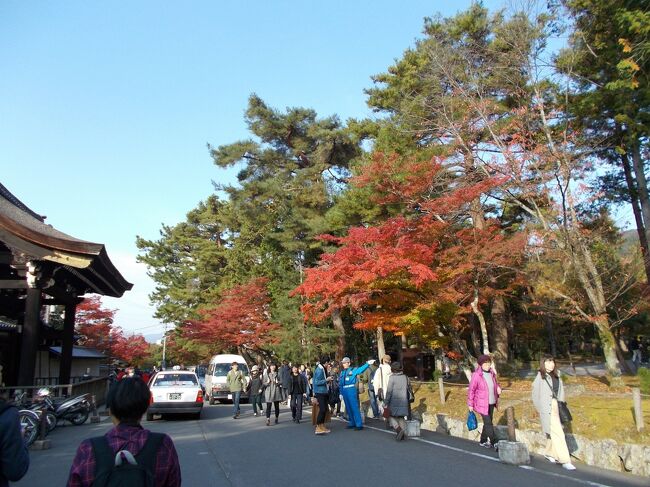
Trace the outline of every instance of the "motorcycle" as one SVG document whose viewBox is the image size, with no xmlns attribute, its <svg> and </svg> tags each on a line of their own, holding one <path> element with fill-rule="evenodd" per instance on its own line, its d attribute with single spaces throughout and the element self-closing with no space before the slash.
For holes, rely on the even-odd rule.
<svg viewBox="0 0 650 487">
<path fill-rule="evenodd" d="M 53 413 L 56 418 L 56 424 L 59 421 L 69 421 L 75 425 L 80 425 L 86 422 L 89 416 L 91 409 L 90 398 L 90 394 L 85 394 L 69 399 L 64 399 L 58 402 L 54 402 L 50 396 L 49 389 L 44 388 L 37 391 L 37 397 L 46 405 L 49 412 Z"/>
</svg>

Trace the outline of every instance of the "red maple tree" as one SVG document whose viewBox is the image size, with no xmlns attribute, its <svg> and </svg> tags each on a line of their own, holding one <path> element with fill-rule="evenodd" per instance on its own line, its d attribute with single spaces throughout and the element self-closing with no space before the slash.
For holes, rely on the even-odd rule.
<svg viewBox="0 0 650 487">
<path fill-rule="evenodd" d="M 263 350 L 266 345 L 274 341 L 273 332 L 280 327 L 271 321 L 269 312 L 270 298 L 267 287 L 268 279 L 264 278 L 256 278 L 244 284 L 236 286 L 224 292 L 220 300 L 216 305 L 200 311 L 201 319 L 188 322 L 183 328 L 183 337 L 202 343 L 214 345 L 218 344 L 227 347 L 241 347 L 251 350 Z"/>
<path fill-rule="evenodd" d="M 116 310 L 102 307 L 101 296 L 94 295 L 84 299 L 77 307 L 76 318 L 76 331 L 79 336 L 78 343 L 82 346 L 96 349 L 108 356 L 114 356 L 113 348 L 121 337 L 121 333 L 117 333 L 113 323 Z"/>
<path fill-rule="evenodd" d="M 118 328 L 119 332 L 119 336 L 113 348 L 113 356 L 120 359 L 129 364 L 137 366 L 141 365 L 145 358 L 149 357 L 149 345 L 146 341 L 143 335 L 139 334 L 126 337 L 123 335 L 122 330 Z"/>
<path fill-rule="evenodd" d="M 415 329 L 420 336 L 435 337 L 443 321 L 450 325 L 457 323 L 459 310 L 469 310 L 476 286 L 494 278 L 498 269 L 510 267 L 521 255 L 525 239 L 521 233 L 516 239 L 506 235 L 495 220 L 484 220 L 481 228 L 469 226 L 463 217 L 469 205 L 487 191 L 503 183 L 503 178 L 487 178 L 455 185 L 449 190 L 449 176 L 445 167 L 436 159 L 423 162 L 412 159 L 405 161 L 393 156 L 376 155 L 355 183 L 359 185 L 372 185 L 379 204 L 405 203 L 413 208 L 412 216 L 393 218 L 377 226 L 353 228 L 343 237 L 321 236 L 339 246 L 335 252 L 323 255 L 318 266 L 306 271 L 306 280 L 294 292 L 308 299 L 302 310 L 308 319 L 319 323 L 329 317 L 333 310 L 347 308 L 359 315 L 355 327 L 365 329 L 375 329 L 380 326 L 388 330 L 409 332 Z"/>
<path fill-rule="evenodd" d="M 95 349 L 112 359 L 119 359 L 130 364 L 139 365 L 149 353 L 149 348 L 145 338 L 141 334 L 125 337 L 122 328 L 114 325 L 114 317 L 117 310 L 102 307 L 101 296 L 94 295 L 84 299 L 77 307 L 76 320 L 75 326 L 79 345 Z"/>
</svg>

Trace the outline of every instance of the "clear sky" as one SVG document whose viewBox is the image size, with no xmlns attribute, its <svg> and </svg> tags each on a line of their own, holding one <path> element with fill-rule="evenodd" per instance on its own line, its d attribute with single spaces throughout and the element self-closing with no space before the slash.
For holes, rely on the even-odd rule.
<svg viewBox="0 0 650 487">
<path fill-rule="evenodd" d="M 363 89 L 371 86 L 370 76 L 384 71 L 421 33 L 424 17 L 441 12 L 445 17 L 469 6 L 471 1 L 409 0 L 252 1 L 124 2 L 3 0 L 0 4 L 0 182 L 36 212 L 47 215 L 47 222 L 79 238 L 104 243 L 115 265 L 136 286 L 120 300 L 105 299 L 106 305 L 119 309 L 116 322 L 126 330 L 148 334 L 160 332 L 147 296 L 153 286 L 142 266 L 135 263 L 135 235 L 155 239 L 162 223 L 174 224 L 212 191 L 212 181 L 233 182 L 235 174 L 214 167 L 205 144 L 222 145 L 247 137 L 243 116 L 249 94 L 255 92 L 273 107 L 303 106 L 316 109 L 320 115 L 338 114 L 342 119 L 370 116 Z M 487 6 L 498 6 L 502 2 L 486 1 Z"/>
</svg>

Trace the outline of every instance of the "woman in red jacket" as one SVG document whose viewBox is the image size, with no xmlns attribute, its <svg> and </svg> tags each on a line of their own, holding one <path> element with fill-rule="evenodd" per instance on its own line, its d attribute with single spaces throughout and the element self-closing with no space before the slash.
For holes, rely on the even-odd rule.
<svg viewBox="0 0 650 487">
<path fill-rule="evenodd" d="M 468 389 L 468 398 L 467 403 L 470 411 L 474 411 L 482 416 L 483 422 L 483 427 L 480 439 L 480 445 L 488 448 L 492 447 L 496 448 L 497 441 L 495 435 L 493 424 L 493 413 L 498 403 L 498 399 L 501 393 L 501 389 L 498 383 L 496 375 L 492 367 L 492 358 L 488 355 L 483 355 L 478 358 L 479 366 L 473 374 Z"/>
</svg>

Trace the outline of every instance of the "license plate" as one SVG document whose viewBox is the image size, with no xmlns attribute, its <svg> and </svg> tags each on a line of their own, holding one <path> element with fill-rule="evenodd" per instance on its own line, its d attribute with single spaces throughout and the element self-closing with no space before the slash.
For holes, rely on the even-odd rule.
<svg viewBox="0 0 650 487">
<path fill-rule="evenodd" d="M 232 398 L 232 394 L 228 394 L 227 399 L 231 400 Z"/>
<path fill-rule="evenodd" d="M 168 394 L 169 400 L 177 400 L 181 399 L 182 395 L 182 393 L 170 393 Z"/>
</svg>

